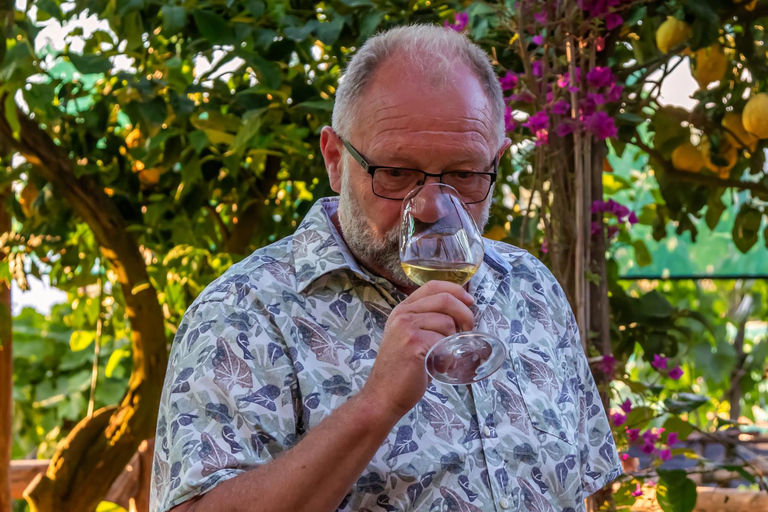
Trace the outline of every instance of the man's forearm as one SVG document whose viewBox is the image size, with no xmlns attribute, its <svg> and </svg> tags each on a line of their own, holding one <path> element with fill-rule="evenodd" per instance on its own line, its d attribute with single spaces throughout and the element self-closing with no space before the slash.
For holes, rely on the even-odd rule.
<svg viewBox="0 0 768 512">
<path fill-rule="evenodd" d="M 399 419 L 396 415 L 386 413 L 365 396 L 359 395 L 351 399 L 313 429 L 294 447 L 285 454 L 265 465 L 242 474 L 219 485 L 199 498 L 174 508 L 173 512 L 236 512 L 244 511 L 274 512 L 283 511 L 298 512 L 305 511 L 320 512 L 336 510 Z"/>
</svg>

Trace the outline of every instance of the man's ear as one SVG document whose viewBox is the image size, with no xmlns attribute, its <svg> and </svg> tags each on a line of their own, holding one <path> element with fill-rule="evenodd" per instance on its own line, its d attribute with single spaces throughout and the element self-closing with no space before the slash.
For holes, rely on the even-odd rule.
<svg viewBox="0 0 768 512">
<path fill-rule="evenodd" d="M 498 156 L 500 160 L 503 155 L 509 149 L 512 143 L 511 139 L 507 137 L 505 137 L 500 150 L 499 151 Z"/>
<path fill-rule="evenodd" d="M 324 126 L 321 132 L 320 148 L 323 156 L 330 183 L 332 190 L 338 194 L 341 190 L 343 167 L 343 145 L 340 138 L 330 126 Z"/>
</svg>

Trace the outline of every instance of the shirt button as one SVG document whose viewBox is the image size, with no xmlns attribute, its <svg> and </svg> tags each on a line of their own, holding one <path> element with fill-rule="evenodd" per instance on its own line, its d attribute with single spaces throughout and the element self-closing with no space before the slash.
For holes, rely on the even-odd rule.
<svg viewBox="0 0 768 512">
<path fill-rule="evenodd" d="M 489 437 L 491 435 L 491 431 L 489 427 L 487 426 L 486 425 L 483 429 L 483 433 L 485 437 Z"/>
<path fill-rule="evenodd" d="M 502 498 L 501 500 L 500 498 L 499 505 L 502 507 L 500 508 L 506 509 L 510 507 L 510 504 L 508 499 L 506 498 Z"/>
</svg>

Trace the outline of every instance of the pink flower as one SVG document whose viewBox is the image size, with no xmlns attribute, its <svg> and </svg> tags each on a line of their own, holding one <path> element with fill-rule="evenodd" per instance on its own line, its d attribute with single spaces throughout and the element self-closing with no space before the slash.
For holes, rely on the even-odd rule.
<svg viewBox="0 0 768 512">
<path fill-rule="evenodd" d="M 544 130 L 547 130 L 549 127 L 549 117 L 546 111 L 542 110 L 530 116 L 523 126 L 528 128 L 534 133 Z"/>
<path fill-rule="evenodd" d="M 596 48 L 598 52 L 602 52 L 605 48 L 605 38 L 602 36 L 597 36 L 595 44 L 596 44 Z"/>
<path fill-rule="evenodd" d="M 598 66 L 591 69 L 587 74 L 587 83 L 592 86 L 597 88 L 606 87 L 612 84 L 615 80 L 611 68 Z"/>
<path fill-rule="evenodd" d="M 630 224 L 630 225 L 634 225 L 638 223 L 639 221 L 635 212 L 631 212 L 628 217 L 628 219 L 627 219 Z"/>
<path fill-rule="evenodd" d="M 564 121 L 560 123 L 555 127 L 555 134 L 559 137 L 563 137 L 575 131 L 576 126 L 574 122 L 568 121 Z"/>
<path fill-rule="evenodd" d="M 451 24 L 448 20 L 445 19 L 444 26 L 458 32 L 460 32 L 464 30 L 468 24 L 469 20 L 469 15 L 463 12 L 455 14 L 455 23 Z"/>
<path fill-rule="evenodd" d="M 616 361 L 616 359 L 611 355 L 604 355 L 600 363 L 600 368 L 603 373 L 607 375 L 612 375 Z"/>
<path fill-rule="evenodd" d="M 642 496 L 643 494 L 642 488 L 640 484 L 638 482 L 634 491 L 631 492 L 632 496 L 637 497 Z"/>
<path fill-rule="evenodd" d="M 659 438 L 659 434 L 652 431 L 652 429 L 649 429 L 644 432 L 643 432 L 642 436 L 646 444 L 647 443 L 652 444 L 656 442 Z"/>
<path fill-rule="evenodd" d="M 646 454 L 652 454 L 655 450 L 654 444 L 652 443 L 645 442 L 641 448 L 641 451 Z"/>
<path fill-rule="evenodd" d="M 663 461 L 667 461 L 667 460 L 671 459 L 671 450 L 667 449 L 663 449 L 665 450 L 661 450 L 659 454 L 659 458 Z"/>
<path fill-rule="evenodd" d="M 678 364 L 673 369 L 669 371 L 669 377 L 673 379 L 674 380 L 679 380 L 681 376 L 682 376 L 684 372 L 683 371 Z"/>
<path fill-rule="evenodd" d="M 659 356 L 658 354 L 654 354 L 654 359 L 651 365 L 658 370 L 666 369 L 667 367 L 667 358 L 665 357 Z"/>
<path fill-rule="evenodd" d="M 621 404 L 620 408 L 627 414 L 631 413 L 632 408 L 632 404 L 630 400 L 626 399 L 624 403 Z"/>
<path fill-rule="evenodd" d="M 548 144 L 549 140 L 548 139 L 548 130 L 544 129 L 540 130 L 539 130 L 535 132 L 536 141 L 535 146 L 539 146 Z"/>
<path fill-rule="evenodd" d="M 518 78 L 514 72 L 508 71 L 505 76 L 499 79 L 503 91 L 504 90 L 509 90 L 513 89 L 517 86 L 518 82 Z"/>
<path fill-rule="evenodd" d="M 627 437 L 630 442 L 635 442 L 638 438 L 640 429 L 638 428 L 635 428 L 631 429 L 627 429 Z"/>
<path fill-rule="evenodd" d="M 613 420 L 614 425 L 619 426 L 625 423 L 626 419 L 626 416 L 620 413 L 615 413 L 611 416 L 612 422 Z"/>
<path fill-rule="evenodd" d="M 532 74 L 535 76 L 541 76 L 542 74 L 542 63 L 539 61 L 534 61 L 532 64 Z"/>
<path fill-rule="evenodd" d="M 544 254 L 548 253 L 548 244 L 547 239 L 543 239 L 540 249 Z"/>
<path fill-rule="evenodd" d="M 609 13 L 605 18 L 606 29 L 610 31 L 611 30 L 623 24 L 623 18 L 619 14 L 615 13 Z"/>
<path fill-rule="evenodd" d="M 612 84 L 606 93 L 606 97 L 607 101 L 612 103 L 619 102 L 621 99 L 624 88 L 622 85 Z"/>
<path fill-rule="evenodd" d="M 546 24 L 547 20 L 547 16 L 546 11 L 543 11 L 539 12 L 533 13 L 533 16 L 536 21 L 541 24 Z"/>
<path fill-rule="evenodd" d="M 601 111 L 585 117 L 584 122 L 585 129 L 595 135 L 598 139 L 603 140 L 609 138 L 615 138 L 618 132 L 613 119 L 606 113 Z"/>
<path fill-rule="evenodd" d="M 543 38 L 541 35 L 537 35 L 532 38 L 532 42 L 537 45 L 541 45 L 543 42 Z"/>
<path fill-rule="evenodd" d="M 552 106 L 551 111 L 554 114 L 563 115 L 567 114 L 570 110 L 570 105 L 568 101 L 564 100 L 560 100 Z"/>
<path fill-rule="evenodd" d="M 566 72 L 559 77 L 557 83 L 558 87 L 563 88 L 567 88 L 570 84 L 570 72 Z M 577 86 L 581 81 L 581 70 L 578 66 L 575 69 L 575 82 Z"/>
<path fill-rule="evenodd" d="M 668 435 L 667 442 L 668 446 L 670 446 L 670 447 L 679 442 L 678 435 L 676 432 L 672 432 Z"/>
</svg>

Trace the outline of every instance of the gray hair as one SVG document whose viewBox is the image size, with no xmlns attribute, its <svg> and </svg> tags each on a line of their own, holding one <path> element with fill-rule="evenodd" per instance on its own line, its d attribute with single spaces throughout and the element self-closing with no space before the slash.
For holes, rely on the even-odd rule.
<svg viewBox="0 0 768 512">
<path fill-rule="evenodd" d="M 450 29 L 434 25 L 417 25 L 393 28 L 368 39 L 348 63 L 337 90 L 332 116 L 332 128 L 341 137 L 348 140 L 359 116 L 359 103 L 377 70 L 391 56 L 402 56 L 432 77 L 447 81 L 456 62 L 461 62 L 469 67 L 481 83 L 492 109 L 490 116 L 497 133 L 497 144 L 500 146 L 505 135 L 504 116 L 505 108 L 502 89 L 486 52 L 462 34 Z"/>
</svg>

